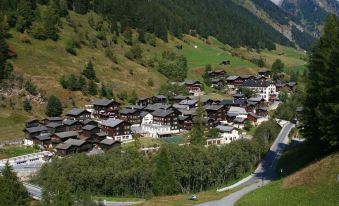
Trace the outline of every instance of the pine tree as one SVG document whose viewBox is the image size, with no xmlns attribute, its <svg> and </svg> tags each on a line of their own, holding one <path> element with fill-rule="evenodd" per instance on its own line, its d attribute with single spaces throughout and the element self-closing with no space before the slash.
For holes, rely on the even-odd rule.
<svg viewBox="0 0 339 206">
<path fill-rule="evenodd" d="M 87 65 L 86 64 L 84 71 L 83 69 L 83 74 L 87 79 L 92 80 L 96 79 L 96 74 L 94 68 L 94 67 L 91 61 L 89 61 Z"/>
<path fill-rule="evenodd" d="M 273 79 L 277 79 L 279 77 L 277 76 L 280 72 L 281 74 L 284 70 L 284 66 L 285 66 L 283 62 L 279 59 L 278 59 L 272 64 L 272 68 L 271 68 Z"/>
<path fill-rule="evenodd" d="M 53 177 L 49 179 L 49 184 L 44 185 L 44 188 L 42 196 L 42 205 L 49 206 L 73 206 L 75 201 L 75 200 L 72 194 L 70 185 L 69 184 L 65 178 L 61 176 L 57 176 L 59 177 Z"/>
<path fill-rule="evenodd" d="M 76 12 L 80 14 L 86 14 L 88 12 L 89 8 L 89 0 L 73 0 L 74 10 Z"/>
<path fill-rule="evenodd" d="M 139 36 L 138 37 L 138 41 L 142 43 L 146 43 L 145 35 L 145 31 L 143 29 L 139 29 L 141 30 L 138 30 Z"/>
<path fill-rule="evenodd" d="M 88 94 L 93 96 L 97 95 L 97 87 L 96 83 L 92 80 L 90 80 L 88 86 Z"/>
<path fill-rule="evenodd" d="M 25 30 L 30 28 L 34 19 L 34 6 L 31 1 L 19 1 L 18 5 L 17 14 L 18 18 L 17 19 L 16 27 L 19 32 L 24 32 Z"/>
<path fill-rule="evenodd" d="M 46 108 L 46 112 L 45 112 L 48 117 L 58 117 L 62 114 L 63 110 L 63 108 L 61 102 L 56 96 L 53 95 L 49 97 L 48 102 Z"/>
<path fill-rule="evenodd" d="M 81 76 L 79 76 L 78 80 L 78 84 L 82 93 L 86 95 L 87 93 L 87 89 L 88 91 L 87 86 L 87 82 L 85 78 Z"/>
<path fill-rule="evenodd" d="M 172 165 L 171 165 L 169 157 L 168 150 L 165 146 L 161 147 L 161 148 L 157 158 L 156 167 L 154 175 L 152 177 L 152 186 L 154 194 L 159 195 L 170 195 L 179 192 L 179 184 L 175 177 Z"/>
<path fill-rule="evenodd" d="M 193 145 L 197 145 L 202 146 L 206 144 L 205 140 L 205 136 L 204 134 L 206 125 L 206 121 L 205 116 L 206 118 L 206 112 L 204 107 L 200 100 L 196 111 L 196 116 L 195 116 L 192 130 L 190 134 L 191 136 L 191 144 Z"/>
<path fill-rule="evenodd" d="M 26 98 L 23 103 L 23 107 L 26 112 L 30 112 L 32 109 L 32 107 L 30 101 Z"/>
<path fill-rule="evenodd" d="M 102 83 L 100 94 L 101 97 L 107 97 L 107 90 L 105 85 L 103 84 Z"/>
<path fill-rule="evenodd" d="M 324 33 L 312 51 L 309 62 L 309 71 L 306 89 L 306 97 L 304 103 L 304 110 L 302 118 L 303 126 L 303 136 L 311 140 L 323 143 L 330 147 L 339 146 L 338 126 L 339 118 L 339 92 L 338 88 L 339 82 L 339 63 L 338 59 L 339 53 L 339 22 L 338 17 L 332 15 L 327 18 L 325 25 Z"/>
<path fill-rule="evenodd" d="M 29 204 L 30 199 L 27 192 L 25 188 L 19 181 L 16 175 L 13 171 L 11 167 L 8 162 L 7 162 L 4 168 L 1 172 L 2 174 L 0 177 L 0 205 L 17 206 L 28 206 Z"/>
</svg>

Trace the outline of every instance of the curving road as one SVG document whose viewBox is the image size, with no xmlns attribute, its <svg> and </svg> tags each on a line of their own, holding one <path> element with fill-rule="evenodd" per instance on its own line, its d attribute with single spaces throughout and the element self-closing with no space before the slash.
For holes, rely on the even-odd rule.
<svg viewBox="0 0 339 206">
<path fill-rule="evenodd" d="M 233 206 L 241 197 L 250 192 L 272 181 L 276 176 L 276 169 L 277 161 L 280 156 L 282 152 L 288 145 L 288 135 L 291 130 L 295 125 L 289 122 L 284 125 L 278 136 L 269 151 L 258 166 L 253 175 L 248 179 L 240 184 L 237 184 L 237 187 L 243 187 L 243 189 L 233 193 L 220 200 L 208 202 L 207 203 L 199 204 L 199 206 Z M 229 188 L 224 188 L 217 191 L 223 191 Z"/>
</svg>

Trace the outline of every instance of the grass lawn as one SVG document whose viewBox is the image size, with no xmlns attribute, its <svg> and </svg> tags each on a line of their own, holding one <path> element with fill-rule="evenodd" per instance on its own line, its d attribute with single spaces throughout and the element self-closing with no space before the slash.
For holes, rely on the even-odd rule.
<svg viewBox="0 0 339 206">
<path fill-rule="evenodd" d="M 247 205 L 256 206 L 267 206 L 271 205 L 282 206 L 288 205 L 309 206 L 325 205 L 332 206 L 339 205 L 339 197 L 338 193 L 339 189 L 339 184 L 336 180 L 336 177 L 339 173 L 339 153 L 333 154 L 318 161 L 322 156 L 316 149 L 316 147 L 308 144 L 301 144 L 291 149 L 284 153 L 278 163 L 277 170 L 283 169 L 283 175 L 285 178 L 275 181 L 264 187 L 254 191 L 241 198 L 236 204 L 236 206 L 243 206 Z"/>
<path fill-rule="evenodd" d="M 94 196 L 93 199 L 96 200 L 101 201 L 105 200 L 107 201 L 124 202 L 141 202 L 145 201 L 145 199 L 129 197 L 119 197 L 103 196 Z"/>
<path fill-rule="evenodd" d="M 3 108 L 1 112 L 0 110 L 0 140 L 7 140 L 19 138 L 23 137 L 24 134 L 22 130 L 23 130 L 24 126 L 24 121 L 26 120 L 26 116 L 25 116 L 20 113 L 18 113 L 4 109 Z"/>
<path fill-rule="evenodd" d="M 140 204 L 136 204 L 139 206 L 189 206 L 198 204 L 210 201 L 222 199 L 224 197 L 234 192 L 234 190 L 222 192 L 219 193 L 215 190 L 212 190 L 208 191 L 195 194 L 198 198 L 198 200 L 196 201 L 189 200 L 192 195 L 193 194 L 184 194 L 180 195 L 168 196 L 155 197 Z"/>
<path fill-rule="evenodd" d="M 37 152 L 40 150 L 32 147 L 16 146 L 7 146 L 5 147 L 0 149 L 0 159 L 5 159 L 18 156 L 24 155 Z"/>
</svg>

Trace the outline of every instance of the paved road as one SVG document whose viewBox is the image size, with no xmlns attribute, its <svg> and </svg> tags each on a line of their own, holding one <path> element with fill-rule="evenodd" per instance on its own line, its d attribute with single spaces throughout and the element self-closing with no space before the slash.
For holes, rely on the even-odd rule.
<svg viewBox="0 0 339 206">
<path fill-rule="evenodd" d="M 245 187 L 240 190 L 229 195 L 222 199 L 217 201 L 213 201 L 201 204 L 198 206 L 233 206 L 236 202 L 238 200 L 243 196 L 248 193 L 268 183 L 276 177 L 276 167 L 277 161 L 280 156 L 282 152 L 288 145 L 288 135 L 291 130 L 295 125 L 291 123 L 287 123 L 282 129 L 275 141 L 271 147 L 269 152 L 264 158 L 255 171 L 253 177 L 239 185 L 239 187 Z"/>
</svg>

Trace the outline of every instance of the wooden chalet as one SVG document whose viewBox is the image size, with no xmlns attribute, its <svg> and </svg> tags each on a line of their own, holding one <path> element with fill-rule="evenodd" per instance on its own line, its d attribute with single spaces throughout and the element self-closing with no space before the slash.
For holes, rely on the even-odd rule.
<svg viewBox="0 0 339 206">
<path fill-rule="evenodd" d="M 59 144 L 56 146 L 57 154 L 57 155 L 62 156 L 66 156 L 70 154 L 85 152 L 89 151 L 92 147 L 92 146 L 89 142 L 81 140 L 75 139 L 68 139 L 68 140 L 64 142 Z"/>
<path fill-rule="evenodd" d="M 179 129 L 182 130 L 191 130 L 193 126 L 193 117 L 191 116 L 187 116 L 179 115 L 178 118 Z"/>
<path fill-rule="evenodd" d="M 126 108 L 120 111 L 119 119 L 123 120 L 130 123 L 130 124 L 135 125 L 137 124 L 140 125 L 142 120 L 140 115 L 141 111 L 136 109 L 132 109 Z"/>
<path fill-rule="evenodd" d="M 172 99 L 170 99 L 174 102 L 172 103 L 178 103 L 184 100 L 190 100 L 191 98 L 187 96 L 179 95 L 172 97 Z"/>
<path fill-rule="evenodd" d="M 48 133 L 48 128 L 45 126 L 36 126 L 38 127 L 34 127 L 26 128 L 24 129 L 25 135 L 28 139 L 32 139 L 34 137 L 44 133 Z"/>
<path fill-rule="evenodd" d="M 208 117 L 208 118 L 213 119 L 217 121 L 225 121 L 226 119 L 227 110 L 225 106 L 220 104 L 219 105 L 213 104 L 211 105 L 205 105 L 205 109 L 207 113 Z"/>
<path fill-rule="evenodd" d="M 158 96 L 154 96 L 152 99 L 152 102 L 155 103 L 160 103 L 165 104 L 167 101 L 167 97 L 163 95 L 156 95 Z"/>
<path fill-rule="evenodd" d="M 209 78 L 217 78 L 224 79 L 226 74 L 227 73 L 223 70 L 217 70 L 215 71 L 209 71 L 208 74 Z"/>
<path fill-rule="evenodd" d="M 66 118 L 72 120 L 77 120 L 82 121 L 90 118 L 91 114 L 91 112 L 90 112 L 85 109 L 83 109 L 75 108 L 71 110 L 66 114 Z"/>
<path fill-rule="evenodd" d="M 49 133 L 44 133 L 46 134 L 41 134 L 37 136 L 36 135 L 33 139 L 33 143 L 36 145 L 39 145 L 45 148 L 49 148 L 50 147 L 52 142 L 51 141 L 51 134 Z"/>
<path fill-rule="evenodd" d="M 172 110 L 167 110 L 159 109 L 151 113 L 152 117 L 153 115 L 153 124 L 162 125 L 172 126 L 171 127 L 171 129 L 174 130 L 178 129 L 178 114 Z"/>
<path fill-rule="evenodd" d="M 83 126 L 88 125 L 92 125 L 97 126 L 100 124 L 98 122 L 91 119 L 87 119 L 81 122 Z"/>
<path fill-rule="evenodd" d="M 224 87 L 225 83 L 223 79 L 211 79 L 211 87 L 215 88 L 219 88 Z"/>
<path fill-rule="evenodd" d="M 61 123 L 51 122 L 45 125 L 47 128 L 49 132 L 50 133 L 52 134 L 61 132 L 65 132 L 65 125 L 64 125 Z"/>
<path fill-rule="evenodd" d="M 253 122 L 254 124 L 257 123 L 258 119 L 261 118 L 261 117 L 256 114 L 252 112 L 249 112 L 247 115 L 247 121 Z"/>
<path fill-rule="evenodd" d="M 36 119 L 30 119 L 26 121 L 25 120 L 25 124 L 26 128 L 37 127 L 40 125 L 40 121 Z"/>
<path fill-rule="evenodd" d="M 257 73 L 261 76 L 263 76 L 269 78 L 271 77 L 271 71 L 267 69 L 263 69 L 261 70 Z"/>
<path fill-rule="evenodd" d="M 92 136 L 93 135 L 100 132 L 100 128 L 98 126 L 90 125 L 86 125 L 83 127 L 82 128 L 81 136 L 84 137 L 91 138 Z"/>
<path fill-rule="evenodd" d="M 115 140 L 123 141 L 132 139 L 131 134 L 131 125 L 130 123 L 123 120 L 118 119 L 114 119 L 110 118 L 110 119 L 102 121 L 101 126 L 102 133 L 103 132 L 107 134 L 107 135 Z"/>
<path fill-rule="evenodd" d="M 259 117 L 260 116 L 264 117 L 268 115 L 268 108 L 266 107 L 260 107 L 256 109 L 256 113 Z"/>
<path fill-rule="evenodd" d="M 94 113 L 93 114 L 95 118 L 104 119 L 113 118 L 117 118 L 119 114 L 120 107 L 120 103 L 117 102 L 113 100 L 104 99 L 100 99 L 93 102 Z"/>
<path fill-rule="evenodd" d="M 228 76 L 226 80 L 228 85 L 236 87 L 236 86 L 240 86 L 244 83 L 244 79 L 243 79 L 238 76 Z"/>
<path fill-rule="evenodd" d="M 147 106 L 147 105 L 152 103 L 152 98 L 146 97 L 139 97 L 136 104 L 140 106 Z"/>
<path fill-rule="evenodd" d="M 119 147 L 120 146 L 122 142 L 117 140 L 109 139 L 105 139 L 101 141 L 100 140 L 99 147 L 103 150 L 107 150 L 111 149 L 115 147 Z"/>
<path fill-rule="evenodd" d="M 226 66 L 231 64 L 231 61 L 229 60 L 225 60 L 221 62 L 220 65 L 222 65 Z"/>
<path fill-rule="evenodd" d="M 195 96 L 200 93 L 201 93 L 202 89 L 202 83 L 196 80 L 186 80 L 185 79 L 184 84 L 189 92 L 191 94 L 189 95 L 193 95 Z"/>
<path fill-rule="evenodd" d="M 81 122 L 77 120 L 66 120 L 63 122 L 64 128 L 65 126 L 65 131 L 76 131 L 81 130 L 82 126 L 83 126 Z"/>
<path fill-rule="evenodd" d="M 67 140 L 72 138 L 73 139 L 78 139 L 79 137 L 79 133 L 74 131 L 68 131 L 70 132 L 66 132 L 56 133 L 51 136 L 51 140 L 53 145 L 56 145 L 64 142 L 67 141 Z"/>
<path fill-rule="evenodd" d="M 45 125 L 49 123 L 57 123 L 62 124 L 63 119 L 60 117 L 48 117 L 42 120 L 43 124 L 45 124 Z"/>
</svg>

